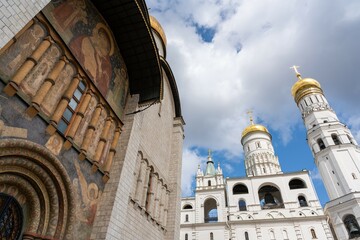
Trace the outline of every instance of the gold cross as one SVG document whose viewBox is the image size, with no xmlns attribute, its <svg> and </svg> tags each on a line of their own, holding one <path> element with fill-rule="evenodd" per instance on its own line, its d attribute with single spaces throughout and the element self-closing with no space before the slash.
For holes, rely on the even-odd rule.
<svg viewBox="0 0 360 240">
<path fill-rule="evenodd" d="M 301 80 L 301 75 L 298 70 L 298 68 L 301 68 L 299 66 L 293 65 L 293 66 L 289 68 L 294 69 L 295 72 L 298 79 Z"/>
<path fill-rule="evenodd" d="M 253 115 L 252 117 L 253 111 L 252 110 L 248 110 L 247 113 L 249 117 L 251 125 L 253 125 L 254 124 L 253 119 Z"/>
</svg>

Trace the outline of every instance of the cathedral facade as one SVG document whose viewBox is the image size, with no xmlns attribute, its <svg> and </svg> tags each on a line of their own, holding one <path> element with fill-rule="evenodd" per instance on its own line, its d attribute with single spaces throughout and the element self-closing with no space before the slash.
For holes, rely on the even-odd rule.
<svg viewBox="0 0 360 240">
<path fill-rule="evenodd" d="M 220 165 L 215 169 L 211 155 L 209 154 L 205 173 L 199 167 L 196 177 L 196 184 L 195 197 L 183 198 L 181 204 L 181 240 L 197 240 L 214 239 L 225 240 L 230 239 L 239 240 L 262 239 L 262 240 L 295 239 L 334 239 L 326 217 L 320 204 L 308 171 L 304 170 L 299 172 L 283 173 L 277 157 L 272 146 L 271 135 L 265 127 L 252 122 L 243 132 L 241 141 L 245 155 L 246 177 L 238 178 L 224 178 Z"/>
<path fill-rule="evenodd" d="M 0 239 L 179 239 L 181 161 L 184 133 L 179 94 L 174 76 L 166 58 L 166 37 L 161 26 L 155 18 L 149 16 L 148 9 L 144 1 L 128 0 L 122 1 L 59 0 L 19 1 L 1 1 L 2 20 L 0 51 Z"/>
</svg>

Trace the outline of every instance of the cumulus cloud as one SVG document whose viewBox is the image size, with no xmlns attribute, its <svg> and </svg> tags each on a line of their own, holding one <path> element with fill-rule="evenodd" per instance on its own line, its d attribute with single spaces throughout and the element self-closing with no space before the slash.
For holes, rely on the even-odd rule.
<svg viewBox="0 0 360 240">
<path fill-rule="evenodd" d="M 295 75 L 289 67 L 295 64 L 301 66 L 300 71 L 304 77 L 312 77 L 320 82 L 331 105 L 340 115 L 344 114 L 346 121 L 352 117 L 345 112 L 360 117 L 357 98 L 360 91 L 360 85 L 357 81 L 357 71 L 360 60 L 360 30 L 360 2 L 353 0 L 345 1 L 275 0 L 180 0 L 151 0 L 146 2 L 151 9 L 149 13 L 156 17 L 162 25 L 166 33 L 168 41 L 167 50 L 167 58 L 176 77 L 181 99 L 183 115 L 187 124 L 185 128 L 186 137 L 185 142 L 184 163 L 187 164 L 186 155 L 199 163 L 201 157 L 189 149 L 196 147 L 203 147 L 225 152 L 231 155 L 241 156 L 242 150 L 240 143 L 241 133 L 248 123 L 245 110 L 254 109 L 255 119 L 281 135 L 283 145 L 293 138 L 293 129 L 303 122 L 289 90 L 296 80 Z M 205 42 L 199 27 L 215 31 L 209 42 Z M 360 125 L 353 118 L 355 135 L 359 139 Z M 188 173 L 183 173 L 184 178 L 190 180 Z M 188 171 L 196 171 L 196 166 Z"/>
<path fill-rule="evenodd" d="M 192 196 L 193 194 L 193 183 L 194 185 L 196 171 L 199 165 L 203 168 L 205 164 L 206 160 L 206 158 L 202 157 L 196 149 L 190 150 L 192 149 L 184 149 L 183 154 L 182 176 L 182 195 L 185 196 Z"/>
</svg>

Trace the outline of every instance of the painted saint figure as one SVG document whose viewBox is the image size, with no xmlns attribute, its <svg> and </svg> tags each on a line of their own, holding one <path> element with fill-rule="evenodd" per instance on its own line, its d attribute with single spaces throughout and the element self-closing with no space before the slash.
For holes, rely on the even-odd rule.
<svg viewBox="0 0 360 240">
<path fill-rule="evenodd" d="M 91 36 L 86 36 L 82 35 L 74 39 L 70 43 L 70 47 L 79 62 L 81 62 L 86 71 L 94 82 L 103 96 L 106 97 L 109 87 L 110 82 L 112 77 L 112 68 L 110 58 L 114 51 L 114 45 L 111 34 L 107 27 L 103 23 L 98 23 L 94 29 Z"/>
</svg>

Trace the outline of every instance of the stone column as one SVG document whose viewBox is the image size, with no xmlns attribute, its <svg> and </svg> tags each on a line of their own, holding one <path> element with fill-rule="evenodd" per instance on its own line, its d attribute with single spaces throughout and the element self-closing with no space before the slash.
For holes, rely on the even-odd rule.
<svg viewBox="0 0 360 240">
<path fill-rule="evenodd" d="M 148 203 L 146 207 L 146 211 L 153 217 L 154 216 L 153 214 L 155 198 L 155 192 L 156 190 L 158 177 L 157 174 L 153 173 L 151 173 L 150 184 L 150 189 L 148 195 Z"/>
<path fill-rule="evenodd" d="M 93 95 L 92 91 L 90 89 L 85 95 L 81 101 L 78 109 L 73 120 L 72 121 L 66 134 L 66 137 L 67 139 L 64 144 L 64 149 L 68 149 L 72 146 L 73 142 L 73 139 L 77 131 L 82 119 L 84 118 L 84 115 Z"/>
<path fill-rule="evenodd" d="M 165 199 L 164 210 L 163 225 L 165 228 L 167 224 L 168 206 L 169 204 L 169 199 L 170 191 L 167 190 L 166 193 Z"/>
<path fill-rule="evenodd" d="M 141 161 L 139 175 L 137 179 L 136 189 L 135 190 L 134 201 L 138 203 L 139 203 L 142 198 L 142 195 L 144 187 L 145 177 L 147 166 L 147 164 L 145 160 L 143 158 Z"/>
<path fill-rule="evenodd" d="M 159 206 L 158 219 L 158 220 L 161 225 L 163 223 L 163 219 L 164 213 L 163 215 L 164 209 L 164 204 L 166 193 L 166 187 L 163 185 L 161 189 L 160 208 Z"/>
<path fill-rule="evenodd" d="M 109 132 L 113 118 L 111 117 L 107 117 L 105 124 L 105 125 L 102 130 L 98 144 L 96 149 L 93 161 L 92 171 L 94 172 L 98 171 L 100 158 L 104 149 L 106 143 L 109 137 Z"/>
<path fill-rule="evenodd" d="M 33 68 L 38 62 L 39 60 L 46 51 L 49 48 L 53 41 L 49 35 L 48 37 L 44 38 L 44 39 L 34 51 L 31 56 L 27 58 L 27 59 L 23 64 L 17 71 L 13 77 L 3 90 L 8 96 L 13 96 L 19 89 L 19 87 L 21 83 L 26 76 Z"/>
<path fill-rule="evenodd" d="M 93 140 L 92 137 L 95 130 L 95 127 L 99 119 L 102 109 L 103 108 L 101 103 L 99 103 L 96 108 L 92 116 L 92 118 L 86 131 L 83 142 L 81 148 L 81 153 L 79 154 L 79 158 L 80 160 L 84 160 L 86 158 L 87 152 L 88 149 L 92 140 Z"/>
<path fill-rule="evenodd" d="M 105 163 L 104 168 L 105 175 L 103 177 L 103 181 L 106 183 L 108 181 L 109 177 L 109 172 L 112 165 L 113 159 L 116 152 L 116 147 L 118 143 L 119 138 L 121 134 L 121 127 L 117 127 L 115 131 L 115 132 L 110 149 L 110 150 Z"/>
<path fill-rule="evenodd" d="M 38 90 L 32 100 L 32 105 L 27 108 L 26 112 L 31 118 L 38 114 L 40 110 L 40 106 L 45 97 L 53 86 L 54 86 L 56 80 L 68 61 L 66 57 L 62 56 L 51 71 L 48 76 Z"/>
<path fill-rule="evenodd" d="M 68 88 L 62 97 L 50 120 L 50 125 L 46 128 L 47 133 L 51 135 L 55 133 L 57 126 L 57 125 L 60 120 L 74 93 L 77 88 L 80 81 L 80 76 L 77 74 L 73 79 L 70 84 Z"/>
<path fill-rule="evenodd" d="M 154 215 L 155 220 L 158 222 L 160 221 L 159 210 L 160 212 L 160 202 L 162 195 L 162 181 L 160 180 L 158 180 L 157 189 L 155 197 Z"/>
<path fill-rule="evenodd" d="M 146 170 L 145 177 L 144 186 L 143 184 L 144 188 L 143 189 L 142 196 L 140 204 L 141 207 L 144 208 L 146 207 L 147 194 L 148 190 L 148 184 L 150 180 L 150 175 L 152 174 L 151 172 L 151 168 L 149 165 Z"/>
</svg>

